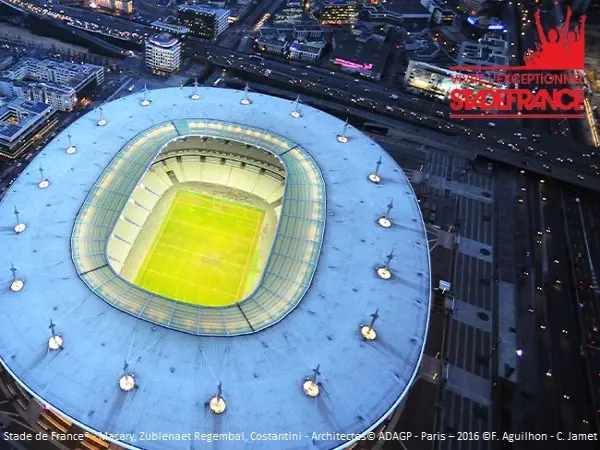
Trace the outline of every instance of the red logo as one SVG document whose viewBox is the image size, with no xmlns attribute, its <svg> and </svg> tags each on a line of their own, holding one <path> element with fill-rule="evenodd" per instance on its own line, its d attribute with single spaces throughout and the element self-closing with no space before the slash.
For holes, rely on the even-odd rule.
<svg viewBox="0 0 600 450">
<path fill-rule="evenodd" d="M 586 103 L 584 85 L 584 38 L 586 17 L 582 16 L 577 24 L 570 30 L 570 24 L 572 13 L 568 7 L 564 24 L 545 33 L 542 26 L 539 9 L 535 14 L 535 24 L 539 37 L 534 49 L 529 49 L 524 56 L 525 66 L 480 66 L 450 67 L 456 72 L 452 79 L 453 83 L 461 86 L 450 91 L 451 118 L 557 118 L 581 118 L 585 116 Z"/>
<path fill-rule="evenodd" d="M 540 10 L 536 11 L 535 16 L 535 21 L 539 37 L 539 43 L 536 43 L 536 49 L 528 51 L 525 55 L 525 67 L 529 69 L 535 69 L 539 70 L 544 69 L 554 70 L 558 69 L 569 70 L 583 70 L 584 66 L 584 36 L 586 15 L 583 15 L 580 19 L 579 24 L 570 32 L 569 27 L 571 16 L 571 9 L 568 8 L 564 24 L 562 28 L 556 29 L 551 29 L 546 36 L 542 27 L 540 19 Z"/>
</svg>

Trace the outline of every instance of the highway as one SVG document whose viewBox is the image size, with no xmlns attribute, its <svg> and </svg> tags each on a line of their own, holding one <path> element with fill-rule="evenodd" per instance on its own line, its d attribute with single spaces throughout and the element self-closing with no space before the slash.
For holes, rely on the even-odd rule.
<svg viewBox="0 0 600 450">
<path fill-rule="evenodd" d="M 524 349 L 524 358 L 532 358 L 521 363 L 522 377 L 529 378 L 524 384 L 528 394 L 533 395 L 537 413 L 530 415 L 524 420 L 533 431 L 553 433 L 557 431 L 587 433 L 598 432 L 597 415 L 597 397 L 594 393 L 598 382 L 592 377 L 597 357 L 582 345 L 586 327 L 594 322 L 597 312 L 591 310 L 595 300 L 588 297 L 595 292 L 589 290 L 587 284 L 584 289 L 578 289 L 581 261 L 580 249 L 584 246 L 577 204 L 571 191 L 562 185 L 549 180 L 522 175 L 521 186 L 523 202 L 519 204 L 521 215 L 527 218 L 529 242 L 520 258 L 523 262 L 523 276 L 527 279 L 521 290 L 522 314 L 531 316 L 531 330 L 526 329 L 527 320 L 522 320 L 518 335 Z M 554 448 L 572 449 L 572 443 L 557 443 Z M 595 448 L 594 444 L 581 442 L 577 444 L 580 449 Z"/>
<path fill-rule="evenodd" d="M 402 122 L 439 132 L 444 138 L 461 136 L 474 152 L 536 172 L 550 174 L 556 178 L 584 187 L 596 190 L 600 189 L 600 172 L 593 160 L 598 157 L 595 149 L 568 139 L 536 135 L 529 131 L 521 131 L 521 137 L 499 127 L 491 127 L 481 121 L 470 121 L 477 123 L 458 122 L 448 119 L 448 107 L 421 98 L 380 87 L 368 81 L 357 79 L 349 75 L 307 65 L 302 67 L 283 62 L 269 60 L 259 61 L 250 59 L 250 55 L 213 45 L 194 43 L 194 54 L 196 59 L 211 63 L 219 67 L 285 85 L 287 89 L 309 96 L 316 96 Z M 572 162 L 565 160 L 567 154 Z"/>
<path fill-rule="evenodd" d="M 93 11 L 71 7 L 63 5 L 52 5 L 48 8 L 45 3 L 41 1 L 37 4 L 20 0 L 0 0 L 0 2 L 4 3 L 19 11 L 39 17 L 56 21 L 91 33 L 102 34 L 113 38 L 136 43 L 141 43 L 146 36 L 153 33 L 151 27 L 139 23 L 135 23 L 106 14 L 101 14 Z"/>
<path fill-rule="evenodd" d="M 596 410 L 600 411 L 600 393 L 598 389 L 600 385 L 600 356 L 599 345 L 600 335 L 598 328 L 600 321 L 600 309 L 598 303 L 598 286 L 595 269 L 597 266 L 599 251 L 597 244 L 596 212 L 599 208 L 596 198 L 573 189 L 567 189 L 562 196 L 565 210 L 565 226 L 569 232 L 568 248 L 573 280 L 575 303 L 579 316 L 581 338 L 580 343 L 580 351 L 586 358 L 589 383 L 592 387 L 590 397 Z M 600 413 L 596 415 L 596 420 L 600 422 Z"/>
</svg>

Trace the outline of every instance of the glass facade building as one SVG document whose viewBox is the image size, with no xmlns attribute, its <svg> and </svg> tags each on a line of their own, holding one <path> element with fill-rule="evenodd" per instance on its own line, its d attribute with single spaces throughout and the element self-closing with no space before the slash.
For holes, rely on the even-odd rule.
<svg viewBox="0 0 600 450">
<path fill-rule="evenodd" d="M 177 14 L 180 24 L 188 28 L 191 34 L 201 38 L 212 40 L 216 38 L 227 29 L 230 12 L 228 9 L 215 8 L 195 5 L 180 5 L 177 10 Z"/>
</svg>

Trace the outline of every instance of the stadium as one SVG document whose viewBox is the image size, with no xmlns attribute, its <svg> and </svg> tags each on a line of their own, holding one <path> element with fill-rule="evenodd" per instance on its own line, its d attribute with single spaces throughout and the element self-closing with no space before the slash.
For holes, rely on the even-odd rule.
<svg viewBox="0 0 600 450">
<path fill-rule="evenodd" d="M 384 428 L 391 414 L 400 409 L 418 374 L 429 321 L 431 279 L 427 238 L 417 199 L 403 171 L 383 149 L 353 126 L 307 105 L 261 94 L 213 88 L 184 87 L 137 93 L 115 100 L 87 114 L 65 129 L 31 162 L 0 203 L 0 265 L 6 275 L 0 278 L 0 388 L 33 429 L 76 437 L 66 448 L 174 450 L 200 448 L 216 436 L 220 449 L 354 448 L 368 432 Z"/>
</svg>

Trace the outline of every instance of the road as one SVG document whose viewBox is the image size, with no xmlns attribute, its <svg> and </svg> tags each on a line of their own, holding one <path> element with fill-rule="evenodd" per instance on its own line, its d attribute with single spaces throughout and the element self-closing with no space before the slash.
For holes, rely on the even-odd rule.
<svg viewBox="0 0 600 450">
<path fill-rule="evenodd" d="M 518 270 L 521 278 L 518 338 L 524 349 L 524 356 L 519 368 L 520 373 L 519 386 L 529 404 L 521 416 L 517 425 L 526 430 L 551 433 L 555 431 L 589 433 L 597 431 L 595 407 L 596 401 L 593 396 L 594 386 L 589 365 L 593 361 L 586 350 L 582 350 L 582 325 L 591 320 L 589 314 L 580 308 L 582 293 L 588 293 L 589 289 L 580 290 L 576 288 L 578 284 L 577 270 L 570 270 L 578 265 L 576 252 L 583 247 L 581 231 L 574 230 L 579 216 L 572 194 L 561 184 L 548 180 L 522 175 L 520 179 L 523 203 L 519 203 L 519 214 L 524 221 L 527 238 L 521 241 Z M 573 444 L 556 442 L 554 449 L 571 449 Z M 582 449 L 595 448 L 593 444 L 580 442 L 577 446 Z M 541 449 L 546 448 L 541 444 L 528 443 L 527 449 L 536 445 Z"/>
<path fill-rule="evenodd" d="M 219 66 L 275 79 L 287 83 L 292 90 L 329 97 L 335 101 L 349 103 L 381 115 L 417 124 L 421 127 L 435 129 L 446 136 L 462 136 L 476 148 L 493 152 L 511 153 L 520 160 L 519 167 L 529 167 L 534 171 L 553 172 L 555 177 L 590 188 L 600 179 L 600 168 L 589 160 L 596 157 L 595 149 L 565 139 L 557 146 L 557 141 L 545 136 L 538 137 L 529 132 L 522 132 L 520 137 L 501 127 L 488 127 L 485 121 L 456 122 L 448 120 L 447 106 L 435 104 L 421 98 L 392 91 L 364 80 L 359 80 L 349 75 L 309 66 L 294 67 L 287 63 L 272 61 L 252 64 L 247 53 L 195 41 L 190 43 L 197 58 L 204 58 Z M 139 40 L 149 33 L 148 28 L 140 24 L 130 24 L 123 20 L 86 11 L 80 19 L 66 14 L 77 16 L 81 13 L 63 9 L 50 11 L 39 6 L 28 5 L 19 0 L 2 0 L 42 15 L 49 15 L 56 20 L 63 21 L 94 31 L 100 27 L 102 32 L 123 38 Z M 267 3 L 261 2 L 253 13 L 258 14 Z M 567 153 L 572 163 L 564 163 Z"/>
<path fill-rule="evenodd" d="M 592 406 L 596 412 L 596 427 L 600 427 L 600 391 L 600 351 L 598 350 L 600 335 L 598 328 L 600 321 L 600 309 L 598 303 L 598 281 L 596 277 L 596 270 L 599 253 L 595 211 L 599 209 L 596 198 L 585 193 L 572 189 L 567 189 L 563 194 L 565 217 L 564 222 L 569 234 L 568 248 L 570 264 L 574 289 L 574 303 L 579 317 L 580 337 L 580 352 L 585 358 L 588 384 L 591 389 L 589 396 Z"/>
<path fill-rule="evenodd" d="M 489 127 L 479 121 L 475 125 L 449 120 L 446 106 L 399 92 L 391 91 L 364 80 L 359 80 L 349 75 L 307 65 L 301 66 L 266 59 L 261 62 L 250 59 L 250 55 L 221 47 L 195 43 L 195 57 L 231 71 L 235 71 L 285 85 L 288 90 L 328 99 L 334 102 L 349 105 L 385 117 L 435 131 L 444 136 L 459 136 L 469 142 L 469 147 L 494 159 L 498 158 L 498 152 L 502 153 L 518 166 L 542 173 L 593 189 L 599 189 L 600 171 L 592 166 L 597 154 L 594 149 L 567 139 L 561 139 L 560 146 L 550 137 L 524 131 L 518 136 L 499 127 Z M 564 155 L 572 159 L 572 163 L 565 162 Z"/>
</svg>

